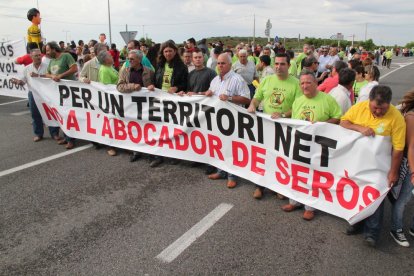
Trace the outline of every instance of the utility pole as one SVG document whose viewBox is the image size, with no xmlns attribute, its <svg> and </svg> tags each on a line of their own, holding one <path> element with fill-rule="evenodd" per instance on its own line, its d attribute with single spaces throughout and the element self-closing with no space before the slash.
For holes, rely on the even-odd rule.
<svg viewBox="0 0 414 276">
<path fill-rule="evenodd" d="M 252 45 L 254 48 L 255 44 L 255 15 L 254 13 L 254 17 L 253 32 L 253 40 L 252 44 L 254 45 Z"/>
<path fill-rule="evenodd" d="M 365 41 L 367 41 L 367 29 L 368 23 L 365 23 Z"/>
<path fill-rule="evenodd" d="M 110 10 L 110 4 L 109 0 L 108 1 L 108 11 L 109 27 L 109 36 L 110 44 L 112 44 L 111 29 L 111 25 Z"/>
</svg>

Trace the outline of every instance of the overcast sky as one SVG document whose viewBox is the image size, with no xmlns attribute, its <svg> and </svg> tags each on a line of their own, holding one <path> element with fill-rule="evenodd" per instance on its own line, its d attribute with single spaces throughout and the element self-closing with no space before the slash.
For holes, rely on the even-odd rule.
<svg viewBox="0 0 414 276">
<path fill-rule="evenodd" d="M 158 43 L 171 38 L 178 43 L 192 37 L 198 40 L 204 37 L 219 36 L 253 36 L 253 15 L 256 14 L 256 36 L 264 37 L 265 23 L 269 18 L 273 26 L 270 32 L 272 38 L 276 35 L 280 37 L 315 37 L 328 38 L 337 33 L 342 33 L 346 39 L 351 40 L 354 33 L 356 40 L 364 40 L 367 25 L 367 38 L 372 38 L 377 45 L 403 45 L 414 40 L 414 0 L 375 0 L 371 1 L 353 0 L 316 0 L 312 1 L 296 0 L 203 0 L 154 0 L 144 1 L 122 0 L 110 0 L 112 40 L 119 47 L 124 44 L 119 32 L 124 31 L 127 23 L 129 31 L 138 31 L 137 38 L 143 37 L 143 33 Z M 45 0 L 0 0 L 0 41 L 7 39 L 13 40 L 25 37 L 27 30 L 31 23 L 26 18 L 27 11 L 38 4 L 42 19 L 41 31 L 46 40 L 84 40 L 97 39 L 100 32 L 106 33 L 109 41 L 108 8 L 108 0 L 73 0 L 67 1 Z"/>
</svg>

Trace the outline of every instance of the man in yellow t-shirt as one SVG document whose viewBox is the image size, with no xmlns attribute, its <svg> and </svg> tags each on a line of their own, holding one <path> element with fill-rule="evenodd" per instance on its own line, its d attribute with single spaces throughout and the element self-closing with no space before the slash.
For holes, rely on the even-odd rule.
<svg viewBox="0 0 414 276">
<path fill-rule="evenodd" d="M 392 97 L 392 91 L 388 86 L 378 85 L 372 89 L 369 96 L 369 100 L 361 102 L 351 107 L 345 115 L 341 119 L 340 125 L 345 128 L 352 130 L 357 131 L 366 136 L 373 136 L 378 135 L 391 137 L 393 151 L 392 152 L 391 167 L 388 173 L 388 183 L 391 188 L 398 179 L 398 174 L 405 144 L 406 127 L 405 120 L 397 108 L 390 104 Z M 346 233 L 351 235 L 361 231 L 364 224 L 364 239 L 368 246 L 375 247 L 378 240 L 381 228 L 384 208 L 384 201 L 374 213 L 374 214 L 367 218 L 362 222 L 352 226 L 348 227 Z"/>
<path fill-rule="evenodd" d="M 27 16 L 28 20 L 32 22 L 32 24 L 28 29 L 27 36 L 27 40 L 28 46 L 33 45 L 36 47 L 28 47 L 31 48 L 38 48 L 42 51 L 43 44 L 42 40 L 41 33 L 39 26 L 41 22 L 40 11 L 35 8 L 33 8 L 28 11 Z"/>
</svg>

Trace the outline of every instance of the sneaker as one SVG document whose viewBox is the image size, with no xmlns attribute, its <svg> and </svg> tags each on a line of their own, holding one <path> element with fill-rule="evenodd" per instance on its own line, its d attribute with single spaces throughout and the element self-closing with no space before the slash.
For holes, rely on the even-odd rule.
<svg viewBox="0 0 414 276">
<path fill-rule="evenodd" d="M 414 228 L 410 228 L 409 230 L 409 234 L 412 236 L 414 236 Z"/>
<path fill-rule="evenodd" d="M 391 236 L 392 236 L 395 241 L 396 242 L 401 246 L 405 247 L 409 247 L 410 245 L 405 236 L 404 231 L 403 233 L 402 229 L 398 229 L 397 231 L 390 231 Z"/>
<path fill-rule="evenodd" d="M 364 240 L 364 242 L 367 246 L 372 247 L 376 247 L 376 240 L 374 238 L 370 237 L 366 237 Z"/>
</svg>

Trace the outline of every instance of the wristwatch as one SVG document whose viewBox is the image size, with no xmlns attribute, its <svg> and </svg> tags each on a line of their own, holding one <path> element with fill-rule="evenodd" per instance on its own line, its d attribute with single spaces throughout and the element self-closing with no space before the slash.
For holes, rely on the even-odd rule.
<svg viewBox="0 0 414 276">
<path fill-rule="evenodd" d="M 232 102 L 232 96 L 229 96 L 228 99 L 228 101 Z"/>
<path fill-rule="evenodd" d="M 282 118 L 286 118 L 286 114 L 283 112 L 282 111 L 281 116 Z"/>
</svg>

